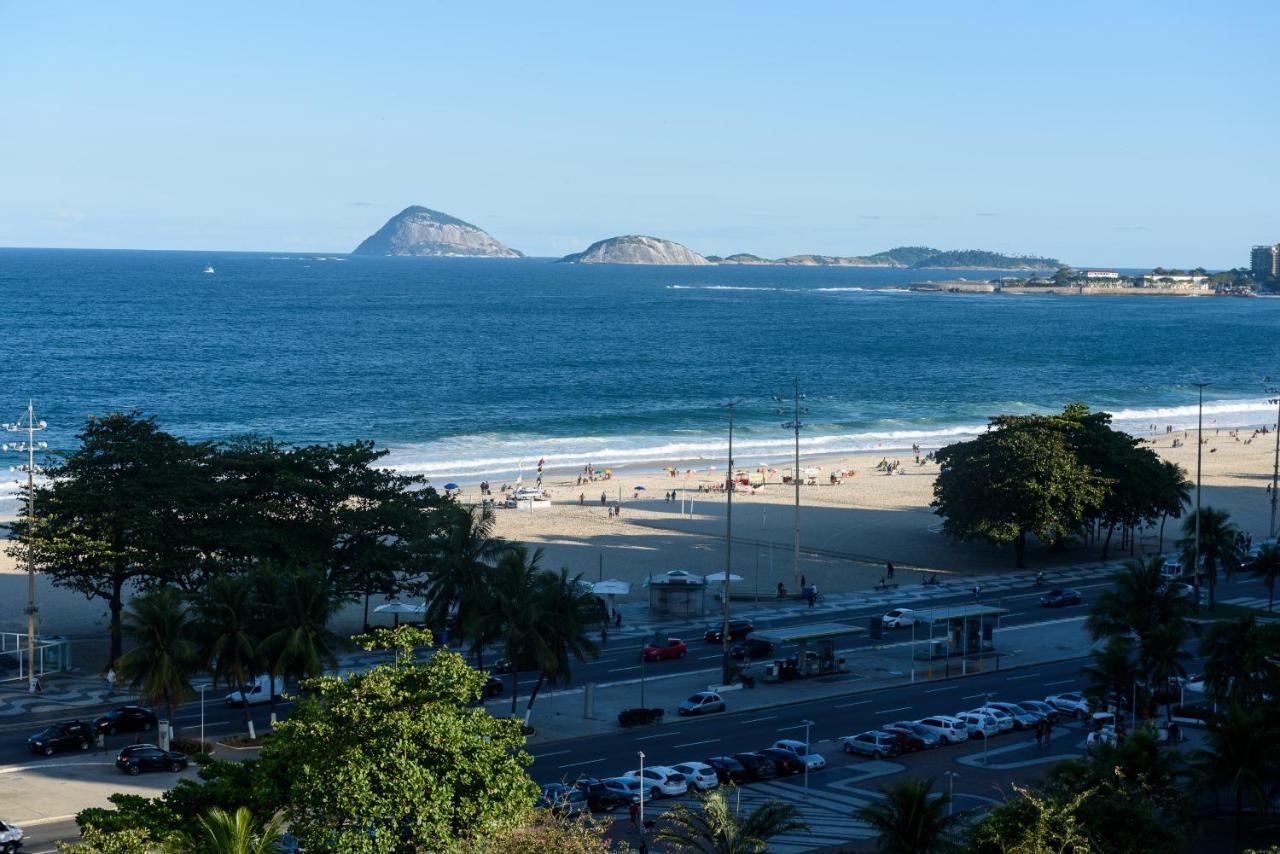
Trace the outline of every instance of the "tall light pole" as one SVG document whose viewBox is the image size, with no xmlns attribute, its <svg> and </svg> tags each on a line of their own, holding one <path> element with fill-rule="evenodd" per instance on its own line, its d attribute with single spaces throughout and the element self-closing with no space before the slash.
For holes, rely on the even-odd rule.
<svg viewBox="0 0 1280 854">
<path fill-rule="evenodd" d="M 1199 397 L 1197 427 L 1197 460 L 1196 483 L 1196 515 L 1194 561 L 1192 569 L 1193 578 L 1198 578 L 1200 573 L 1201 521 L 1201 470 L 1203 443 L 1202 432 L 1203 390 L 1209 383 L 1201 381 L 1191 383 L 1198 388 Z M 1212 608 L 1214 579 L 1210 576 L 1209 580 L 1210 598 L 1210 607 Z M 1199 607 L 1198 599 L 1195 607 Z"/>
<path fill-rule="evenodd" d="M 954 799 L 954 780 L 959 776 L 958 773 L 951 771 L 944 772 L 949 779 L 949 790 L 948 813 L 949 817 L 953 815 Z"/>
<path fill-rule="evenodd" d="M 37 610 L 35 602 L 35 556 L 32 541 L 34 535 L 35 523 L 34 451 L 38 448 L 42 450 L 47 449 L 47 442 L 35 442 L 35 433 L 47 428 L 46 422 L 35 420 L 33 403 L 29 400 L 24 423 L 23 419 L 3 426 L 9 432 L 25 431 L 28 435 L 26 441 L 7 443 L 0 447 L 6 451 L 26 452 L 28 456 L 26 471 L 28 475 L 28 491 L 26 511 L 28 525 L 26 546 L 28 575 L 27 629 L 28 655 L 28 689 L 33 695 L 37 690 L 37 682 L 35 660 L 35 627 Z"/>
<path fill-rule="evenodd" d="M 644 751 L 638 751 L 639 763 L 639 773 L 638 777 L 640 785 L 639 799 L 639 821 L 641 837 L 643 841 L 645 832 L 644 819 L 645 795 L 646 791 L 644 775 L 643 776 L 645 755 Z"/>
<path fill-rule="evenodd" d="M 801 478 L 799 444 L 800 430 L 805 426 L 800 417 L 808 411 L 801 408 L 800 402 L 806 397 L 799 392 L 798 378 L 795 377 L 793 393 L 791 397 L 793 405 L 793 416 L 791 421 L 784 423 L 782 427 L 793 431 L 795 439 L 793 476 L 795 491 L 794 543 L 794 580 L 798 586 L 801 577 L 800 564 L 800 492 Z M 787 399 L 774 395 L 774 400 L 781 401 Z"/>
<path fill-rule="evenodd" d="M 1268 393 L 1276 395 L 1275 399 L 1269 399 L 1268 403 L 1277 404 L 1277 419 L 1274 432 L 1276 440 L 1275 445 L 1275 459 L 1273 471 L 1273 479 L 1271 493 L 1271 510 L 1269 532 L 1269 537 L 1274 539 L 1277 535 L 1277 501 L 1280 490 L 1280 388 L 1269 388 Z"/>
<path fill-rule="evenodd" d="M 725 558 L 723 593 L 722 662 L 722 685 L 728 685 L 730 681 L 730 601 L 729 586 L 731 575 L 731 540 L 732 518 L 732 498 L 734 490 L 733 425 L 734 407 L 738 401 L 728 401 L 726 405 L 728 412 L 728 471 L 726 479 L 727 500 L 726 509 Z"/>
<path fill-rule="evenodd" d="M 808 789 L 809 768 L 810 744 L 810 729 L 815 724 L 810 720 L 806 719 L 801 722 L 805 728 L 805 745 L 804 768 L 804 790 L 807 797 Z"/>
</svg>

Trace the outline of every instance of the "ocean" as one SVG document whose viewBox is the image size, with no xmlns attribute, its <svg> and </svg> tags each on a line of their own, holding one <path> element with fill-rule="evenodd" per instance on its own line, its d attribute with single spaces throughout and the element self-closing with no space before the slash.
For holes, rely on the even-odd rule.
<svg viewBox="0 0 1280 854">
<path fill-rule="evenodd" d="M 633 469 L 725 457 L 727 400 L 736 400 L 735 458 L 743 465 L 786 460 L 792 447 L 788 401 L 796 377 L 805 396 L 801 451 L 812 454 L 941 445 L 979 430 L 994 413 L 1050 412 L 1074 400 L 1114 413 L 1118 425 L 1140 432 L 1152 424 L 1194 425 L 1197 378 L 1207 380 L 1205 426 L 1271 423 L 1265 384 L 1280 381 L 1280 299 L 1072 297 L 912 292 L 911 282 L 995 276 L 991 273 L 848 268 L 572 266 L 535 259 L 405 259 L 293 254 L 0 249 L 0 335 L 7 357 L 0 378 L 0 421 L 17 420 L 32 397 L 52 449 L 71 447 L 86 414 L 135 409 L 156 417 L 164 429 L 196 440 L 258 432 L 296 443 L 371 439 L 388 449 L 391 465 L 438 479 L 509 479 L 544 458 L 549 468 L 573 470 L 587 464 Z M 5 467 L 21 460 L 0 454 Z"/>
</svg>

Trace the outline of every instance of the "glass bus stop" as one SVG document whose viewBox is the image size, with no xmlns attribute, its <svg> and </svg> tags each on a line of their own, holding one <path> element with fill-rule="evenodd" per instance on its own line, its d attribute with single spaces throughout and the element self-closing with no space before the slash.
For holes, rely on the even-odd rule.
<svg viewBox="0 0 1280 854">
<path fill-rule="evenodd" d="M 844 672 L 844 659 L 836 657 L 835 639 L 866 633 L 862 627 L 839 623 L 818 623 L 754 632 L 751 637 L 772 643 L 775 653 L 782 647 L 793 644 L 798 645 L 798 650 L 789 657 L 777 658 L 766 664 L 763 680 L 767 682 L 786 681 L 792 679 L 814 677 Z"/>
</svg>

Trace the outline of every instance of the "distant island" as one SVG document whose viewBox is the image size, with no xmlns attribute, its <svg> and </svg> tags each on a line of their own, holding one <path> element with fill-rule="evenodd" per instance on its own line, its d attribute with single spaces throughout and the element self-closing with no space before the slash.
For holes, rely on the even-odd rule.
<svg viewBox="0 0 1280 854">
<path fill-rule="evenodd" d="M 743 253 L 722 257 L 709 255 L 706 260 L 718 264 L 801 266 L 827 266 L 948 269 L 1023 270 L 1056 270 L 1063 265 L 1055 258 L 1005 254 L 981 250 L 943 250 L 920 246 L 908 246 L 895 248 L 868 256 L 835 256 L 804 254 L 768 260 L 752 254 Z"/>
<path fill-rule="evenodd" d="M 352 254 L 357 255 L 518 258 L 524 257 L 523 253 L 505 246 L 479 227 L 447 214 L 417 205 L 408 207 L 394 216 L 379 230 L 356 247 Z"/>
<path fill-rule="evenodd" d="M 702 266 L 712 263 L 709 259 L 674 241 L 641 235 L 624 235 L 595 242 L 581 252 L 564 256 L 559 261 L 563 263 L 592 264 L 624 264 Z"/>
</svg>

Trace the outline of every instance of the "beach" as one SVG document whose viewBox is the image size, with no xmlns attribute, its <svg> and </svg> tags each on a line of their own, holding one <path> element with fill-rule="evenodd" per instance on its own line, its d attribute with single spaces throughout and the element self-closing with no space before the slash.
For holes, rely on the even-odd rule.
<svg viewBox="0 0 1280 854">
<path fill-rule="evenodd" d="M 724 478 L 724 464 L 714 467 L 635 473 L 615 469 L 612 478 L 579 484 L 577 473 L 547 472 L 542 483 L 553 499 L 550 508 L 494 510 L 499 536 L 543 551 L 543 568 L 565 567 L 589 580 L 615 578 L 633 584 L 629 602 L 646 602 L 645 576 L 679 569 L 702 575 L 725 570 L 725 494 L 708 491 Z M 898 584 L 916 584 L 930 571 L 967 578 L 1014 570 L 1013 548 L 952 541 L 940 532 L 940 520 L 929 507 L 937 465 L 916 463 L 912 450 L 884 450 L 865 455 L 802 457 L 801 469 L 817 468 L 816 484 L 800 487 L 801 575 L 824 591 L 841 592 L 870 588 L 886 575 L 886 562 L 894 562 Z M 760 490 L 734 496 L 731 556 L 735 595 L 770 596 L 781 581 L 791 593 L 798 589 L 794 554 L 795 488 L 780 481 L 790 467 L 776 463 Z M 1275 451 L 1274 434 L 1252 436 L 1256 423 L 1234 434 L 1226 427 L 1205 430 L 1202 504 L 1229 511 L 1234 522 L 1257 540 L 1265 536 L 1271 513 L 1266 487 L 1271 481 Z M 105 603 L 54 587 L 38 577 L 40 633 L 105 637 L 108 616 Z M 25 631 L 26 575 L 9 555 L 0 555 L 0 631 Z M 1195 480 L 1195 431 L 1165 433 L 1163 427 L 1145 438 L 1163 458 L 1179 463 Z M 1101 560 L 1100 548 L 1075 546 L 1054 552 L 1034 544 L 1027 550 L 1028 567 L 1036 569 Z M 1181 533 L 1181 519 L 1166 523 L 1162 550 L 1157 527 L 1138 531 L 1133 554 L 1170 552 Z M 363 609 L 356 604 L 345 609 L 336 625 L 342 631 L 357 631 Z M 460 483 L 463 503 L 479 501 L 478 483 Z M 901 461 L 900 474 L 887 475 L 875 468 L 882 459 Z M 832 485 L 830 473 L 857 472 Z M 1118 549 L 1119 534 L 1113 540 L 1112 557 L 1128 556 Z M 663 497 L 674 489 L 676 501 Z"/>
</svg>

